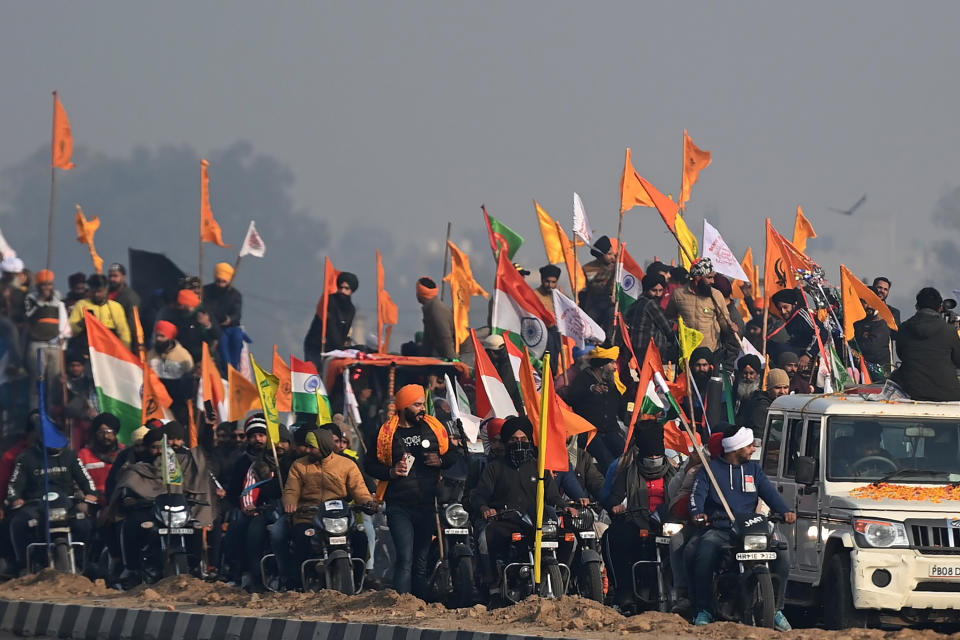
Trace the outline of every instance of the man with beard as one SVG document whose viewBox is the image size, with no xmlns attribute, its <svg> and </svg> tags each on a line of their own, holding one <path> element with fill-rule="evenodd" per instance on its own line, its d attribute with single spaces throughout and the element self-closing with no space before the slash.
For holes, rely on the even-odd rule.
<svg viewBox="0 0 960 640">
<path fill-rule="evenodd" d="M 323 336 L 323 312 L 324 298 L 318 302 L 316 312 L 304 340 L 304 357 L 320 368 L 321 354 L 325 351 L 346 348 L 355 313 L 355 308 L 350 297 L 358 289 L 358 279 L 355 274 L 348 272 L 340 272 L 337 277 L 337 291 L 327 297 L 326 333 L 325 344 Z"/>
<path fill-rule="evenodd" d="M 596 259 L 583 265 L 583 270 L 586 280 L 585 286 L 580 295 L 579 302 L 582 309 L 609 334 L 613 321 L 614 304 L 612 299 L 616 260 L 618 248 L 617 240 L 604 235 L 598 238 L 589 252 Z"/>
<path fill-rule="evenodd" d="M 307 432 L 306 439 L 307 454 L 292 464 L 282 496 L 284 512 L 292 516 L 295 566 L 299 567 L 310 555 L 311 539 L 305 532 L 312 527 L 313 513 L 299 512 L 301 508 L 321 506 L 328 500 L 352 501 L 363 508 L 366 513 L 372 514 L 376 512 L 378 504 L 368 490 L 359 467 L 348 457 L 337 454 L 333 431 L 326 429 Z M 351 557 L 367 559 L 367 538 L 364 532 L 352 529 L 350 533 Z M 295 576 L 285 575 L 288 581 Z"/>
<path fill-rule="evenodd" d="M 78 272 L 68 276 L 68 292 L 63 300 L 66 307 L 67 312 L 70 313 L 77 302 L 87 297 L 87 276 L 82 272 Z"/>
<path fill-rule="evenodd" d="M 638 362 L 643 363 L 651 338 L 659 350 L 663 361 L 668 362 L 676 361 L 677 350 L 675 332 L 663 313 L 661 301 L 666 289 L 666 281 L 660 273 L 648 272 L 642 279 L 642 296 L 627 310 L 624 320 L 629 328 L 631 343 L 634 349 Z"/>
<path fill-rule="evenodd" d="M 882 301 L 886 303 L 893 316 L 898 327 L 899 327 L 901 320 L 900 310 L 897 308 L 890 305 L 887 300 L 891 287 L 891 281 L 887 278 L 883 276 L 879 276 L 874 279 L 871 287 Z M 894 333 L 894 339 L 896 338 L 895 331 Z"/>
<path fill-rule="evenodd" d="M 943 302 L 940 292 L 931 287 L 925 287 L 919 291 L 916 297 L 916 314 L 900 325 L 897 340 L 897 353 L 901 360 L 900 367 L 890 376 L 913 400 L 938 401 L 943 402 L 960 400 L 960 383 L 957 379 L 956 370 L 960 365 L 960 339 L 954 327 L 942 320 Z"/>
<path fill-rule="evenodd" d="M 639 543 L 642 530 L 659 534 L 659 519 L 652 517 L 666 500 L 668 484 L 677 472 L 665 457 L 663 426 L 655 420 L 642 420 L 635 425 L 631 442 L 619 462 L 610 492 L 602 504 L 612 515 L 612 523 L 604 538 L 604 561 L 610 570 L 617 603 L 621 610 L 632 609 L 634 601 L 634 584 L 632 568 L 637 561 L 655 559 L 655 545 Z M 643 573 L 641 582 L 647 585 L 656 584 L 656 574 L 651 564 L 651 569 Z"/>
<path fill-rule="evenodd" d="M 515 408 L 519 409 L 523 406 L 520 389 L 511 365 L 503 336 L 498 334 L 490 334 L 483 339 L 481 343 L 506 388 Z"/>
<path fill-rule="evenodd" d="M 187 421 L 187 405 L 193 395 L 193 372 L 195 363 L 190 353 L 176 340 L 178 333 L 177 326 L 171 322 L 163 320 L 156 323 L 154 344 L 146 356 L 148 364 L 157 374 L 173 401 L 172 410 L 178 420 Z"/>
<path fill-rule="evenodd" d="M 596 460 L 600 472 L 605 474 L 611 463 L 624 450 L 625 444 L 624 432 L 618 420 L 621 411 L 625 408 L 623 395 L 626 389 L 617 372 L 617 363 L 619 356 L 619 347 L 606 348 L 598 347 L 591 353 L 588 368 L 580 371 L 575 379 L 561 394 L 563 398 L 577 414 L 586 419 L 598 429 L 596 435 L 587 445 L 587 434 L 580 434 L 579 445 L 587 450 Z"/>
<path fill-rule="evenodd" d="M 449 446 L 449 438 L 445 427 L 435 418 L 426 414 L 425 391 L 421 385 L 410 384 L 401 388 L 395 395 L 396 414 L 381 426 L 376 438 L 375 455 L 368 455 L 365 462 L 367 472 L 378 481 L 377 498 L 386 501 L 386 517 L 396 551 L 393 586 L 398 593 L 410 593 L 412 587 L 414 595 L 425 596 L 427 587 L 427 555 L 436 527 L 434 502 L 442 469 L 448 468 L 455 463 L 458 452 Z"/>
<path fill-rule="evenodd" d="M 451 360 L 457 357 L 454 321 L 452 310 L 438 298 L 439 289 L 434 281 L 427 277 L 421 277 L 416 284 L 416 297 L 422 307 L 423 325 L 423 356 L 441 358 Z"/>
<path fill-rule="evenodd" d="M 119 263 L 112 263 L 108 269 L 109 291 L 109 298 L 119 303 L 124 309 L 129 326 L 134 328 L 135 322 L 134 309 L 139 309 L 141 302 L 139 295 L 127 283 L 127 279 L 125 267 Z M 134 334 L 133 338 L 134 342 L 133 347 L 135 351 L 139 345 L 135 344 L 136 338 Z"/>
<path fill-rule="evenodd" d="M 691 353 L 689 360 L 690 364 L 691 377 L 696 386 L 696 390 L 691 390 L 694 407 L 694 427 L 699 433 L 703 441 L 709 439 L 712 425 L 718 424 L 722 420 L 723 412 L 723 383 L 719 376 L 714 376 L 715 366 L 714 362 L 715 354 L 705 347 L 699 347 Z"/>
<path fill-rule="evenodd" d="M 89 311 L 108 329 L 113 332 L 129 349 L 132 343 L 131 331 L 122 305 L 108 297 L 108 282 L 106 277 L 100 274 L 92 274 L 88 279 L 88 297 L 77 302 L 70 314 L 69 320 L 73 336 L 70 347 L 75 350 L 86 351 L 88 347 L 86 332 L 85 314 Z"/>
<path fill-rule="evenodd" d="M 814 391 L 808 380 L 800 371 L 800 360 L 795 352 L 789 351 L 782 352 L 776 362 L 777 366 L 787 372 L 790 379 L 790 386 L 789 393 L 809 394 Z"/>
<path fill-rule="evenodd" d="M 222 335 L 218 344 L 220 362 L 239 368 L 243 342 L 246 337 L 241 327 L 242 295 L 232 284 L 235 270 L 229 263 L 221 262 L 214 267 L 214 282 L 204 286 L 202 292 L 205 309 L 209 312 L 214 324 L 218 325 Z"/>
<path fill-rule="evenodd" d="M 101 505 L 106 505 L 106 482 L 118 454 L 123 447 L 118 443 L 116 435 L 120 428 L 120 421 L 116 416 L 110 413 L 101 413 L 94 418 L 91 424 L 88 444 L 78 452 L 78 456 L 85 469 L 91 477 L 100 496 Z"/>
<path fill-rule="evenodd" d="M 892 360 L 892 331 L 883 318 L 878 314 L 877 310 L 871 307 L 861 300 L 866 312 L 866 317 L 854 323 L 853 327 L 854 331 L 852 346 L 860 351 L 862 357 L 865 361 L 872 380 L 876 383 L 882 383 L 891 370 Z"/>
<path fill-rule="evenodd" d="M 220 486 L 224 487 L 229 484 L 228 475 L 233 466 L 243 453 L 239 446 L 235 431 L 236 426 L 235 422 L 221 422 L 216 429 L 216 442 L 209 457 L 209 470 Z M 228 510 L 228 505 L 224 499 L 226 490 L 218 491 L 218 498 L 214 515 L 214 522 L 208 538 L 210 564 L 207 569 L 209 573 L 215 573 L 219 568 L 222 548 L 223 534 L 222 525 Z"/>
<path fill-rule="evenodd" d="M 735 411 L 754 393 L 759 390 L 761 385 L 762 363 L 759 356 L 752 354 L 745 354 L 737 360 L 736 368 L 736 372 L 733 383 Z"/>
<path fill-rule="evenodd" d="M 539 268 L 541 281 L 540 285 L 534 290 L 536 295 L 551 314 L 555 314 L 553 291 L 557 289 L 559 280 L 561 273 L 561 269 L 555 265 L 549 264 Z"/>
<path fill-rule="evenodd" d="M 690 281 L 684 286 L 678 287 L 673 293 L 666 310 L 666 317 L 673 320 L 681 317 L 688 328 L 695 329 L 703 334 L 702 346 L 714 352 L 722 346 L 721 333 L 726 332 L 738 333 L 738 329 L 731 319 L 727 311 L 727 305 L 720 292 L 712 287 L 715 277 L 711 259 L 702 257 L 690 266 Z"/>
<path fill-rule="evenodd" d="M 818 351 L 817 330 L 825 341 L 828 335 L 820 323 L 813 317 L 808 309 L 804 295 L 798 287 L 794 289 L 783 289 L 772 296 L 771 300 L 776 311 L 784 321 L 784 325 L 768 334 L 768 352 L 774 360 L 784 351 L 792 351 L 798 354 L 805 354 L 812 355 Z M 776 340 L 781 331 L 785 331 L 788 338 L 784 341 Z"/>
<path fill-rule="evenodd" d="M 195 363 L 200 362 L 202 357 L 202 344 L 207 343 L 212 356 L 217 353 L 217 345 L 221 335 L 220 328 L 212 319 L 211 315 L 202 305 L 199 295 L 191 289 L 181 289 L 177 295 L 177 306 L 178 312 L 175 335 L 179 338 L 179 342 L 188 352 Z"/>
<path fill-rule="evenodd" d="M 52 382 L 61 376 L 61 347 L 70 336 L 70 330 L 67 311 L 54 287 L 54 272 L 45 269 L 36 273 L 36 291 L 27 294 L 25 298 L 25 308 L 27 348 L 25 354 L 25 364 L 31 375 L 31 380 L 37 380 L 41 371 L 38 367 L 38 351 L 42 356 L 41 367 L 49 389 Z M 36 405 L 37 397 L 37 385 L 31 385 L 31 405 Z"/>
<path fill-rule="evenodd" d="M 506 455 L 490 461 L 483 471 L 478 485 L 471 495 L 473 513 L 481 515 L 487 522 L 486 526 L 478 536 L 481 569 L 492 594 L 499 591 L 499 573 L 496 563 L 505 559 L 514 533 L 521 532 L 526 536 L 534 535 L 533 527 L 520 518 L 527 516 L 535 522 L 538 471 L 537 450 L 533 443 L 533 427 L 529 418 L 512 416 L 505 421 L 501 430 L 501 437 L 506 444 Z M 544 484 L 546 504 L 556 508 L 563 508 L 563 502 L 551 475 L 546 473 Z M 504 518 L 494 519 L 500 510 L 519 514 L 504 514 Z"/>
<path fill-rule="evenodd" d="M 736 424 L 745 426 L 762 431 L 765 425 L 769 407 L 775 398 L 789 394 L 790 380 L 786 372 L 782 369 L 771 369 L 767 376 L 767 389 L 755 391 L 745 400 L 741 404 L 736 417 Z"/>
</svg>

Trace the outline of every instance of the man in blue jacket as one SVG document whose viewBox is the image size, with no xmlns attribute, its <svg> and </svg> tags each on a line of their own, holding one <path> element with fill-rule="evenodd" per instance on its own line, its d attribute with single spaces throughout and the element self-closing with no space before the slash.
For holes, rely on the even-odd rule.
<svg viewBox="0 0 960 640">
<path fill-rule="evenodd" d="M 756 513 L 759 499 L 763 499 L 772 512 L 784 514 L 785 521 L 789 524 L 796 522 L 796 516 L 785 503 L 758 463 L 750 460 L 756 448 L 752 429 L 743 427 L 722 440 L 724 454 L 708 463 L 735 518 Z M 701 469 L 695 480 L 691 494 L 691 515 L 695 521 L 711 526 L 700 538 L 696 552 L 694 605 L 698 611 L 695 621 L 695 625 L 704 625 L 713 621 L 713 576 L 724 554 L 724 546 L 735 543 L 735 536 L 717 491 L 709 479 L 705 469 Z M 771 569 L 779 579 L 777 594 L 777 610 L 774 628 L 785 632 L 791 628 L 782 610 L 786 584 L 790 564 L 787 550 L 781 550 Z"/>
</svg>

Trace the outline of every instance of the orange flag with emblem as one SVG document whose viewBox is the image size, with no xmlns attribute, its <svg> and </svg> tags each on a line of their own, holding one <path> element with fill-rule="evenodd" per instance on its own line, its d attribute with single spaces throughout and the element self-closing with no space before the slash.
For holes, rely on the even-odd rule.
<svg viewBox="0 0 960 640">
<path fill-rule="evenodd" d="M 279 354 L 277 345 L 274 345 L 273 354 L 273 375 L 278 376 L 279 384 L 276 396 L 278 411 L 292 411 L 292 379 L 291 368 Z"/>
<path fill-rule="evenodd" d="M 460 250 L 452 241 L 447 241 L 451 254 L 451 272 L 443 279 L 450 283 L 453 305 L 453 310 L 457 349 L 470 336 L 469 323 L 470 302 L 472 296 L 482 296 L 489 299 L 489 294 L 482 287 L 473 276 L 469 256 Z"/>
<path fill-rule="evenodd" d="M 866 311 L 863 303 L 874 308 L 892 330 L 896 331 L 898 327 L 894 317 L 886 303 L 882 301 L 872 289 L 856 277 L 845 265 L 841 264 L 841 288 L 844 324 L 844 333 L 847 340 L 853 339 L 854 333 L 854 323 L 866 318 Z"/>
<path fill-rule="evenodd" d="M 209 175 L 209 169 L 210 163 L 205 159 L 201 159 L 201 241 L 215 244 L 221 247 L 232 248 L 232 245 L 228 245 L 223 242 L 221 227 L 214 217 L 210 202 L 209 184 L 210 180 Z"/>
<path fill-rule="evenodd" d="M 91 258 L 97 273 L 102 274 L 103 258 L 97 253 L 94 242 L 94 237 L 100 226 L 100 220 L 96 216 L 88 220 L 85 216 L 79 203 L 76 207 L 77 212 L 76 214 L 77 238 L 80 243 L 87 244 L 90 252 Z"/>
<path fill-rule="evenodd" d="M 700 171 L 710 165 L 712 159 L 710 151 L 703 150 L 697 147 L 686 130 L 684 130 L 683 167 L 680 201 L 680 206 L 684 207 L 690 198 L 692 187 L 697 182 Z"/>
<path fill-rule="evenodd" d="M 384 337 L 384 327 L 388 327 L 387 333 L 389 337 L 392 327 L 398 323 L 398 307 L 388 292 L 385 288 L 385 275 L 381 252 L 377 249 L 377 302 L 378 324 L 378 351 L 383 354 L 389 350 L 389 339 Z M 456 323 L 456 309 L 454 309 L 455 325 Z"/>
<path fill-rule="evenodd" d="M 797 205 L 797 210 L 794 230 L 793 235 L 793 245 L 801 252 L 805 252 L 808 239 L 818 237 L 811 223 L 805 216 L 801 206 Z"/>
<path fill-rule="evenodd" d="M 775 230 L 769 218 L 766 218 L 766 248 L 764 282 L 764 295 L 768 300 L 780 290 L 797 287 L 797 270 L 812 270 L 815 265 L 811 259 Z"/>
<path fill-rule="evenodd" d="M 243 421 L 248 411 L 261 408 L 261 402 L 257 386 L 245 377 L 228 363 L 229 409 L 229 421 Z"/>
<path fill-rule="evenodd" d="M 73 169 L 76 165 L 72 162 L 73 142 L 72 131 L 67 113 L 60 100 L 57 91 L 53 92 L 54 100 L 53 132 L 52 143 L 52 166 L 65 170 Z"/>
<path fill-rule="evenodd" d="M 621 183 L 621 214 L 637 206 L 653 207 L 654 203 L 641 183 L 641 178 L 637 173 L 632 164 L 632 160 L 631 149 L 627 147 L 626 151 L 624 168 Z"/>
</svg>

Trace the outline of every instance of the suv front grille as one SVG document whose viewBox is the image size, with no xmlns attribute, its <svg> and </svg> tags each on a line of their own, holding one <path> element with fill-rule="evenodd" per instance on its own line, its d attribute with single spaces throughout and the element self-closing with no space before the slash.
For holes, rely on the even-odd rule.
<svg viewBox="0 0 960 640">
<path fill-rule="evenodd" d="M 912 539 L 912 547 L 924 554 L 960 554 L 960 529 L 944 526 L 943 520 L 936 524 L 932 523 L 910 524 L 909 528 Z"/>
</svg>

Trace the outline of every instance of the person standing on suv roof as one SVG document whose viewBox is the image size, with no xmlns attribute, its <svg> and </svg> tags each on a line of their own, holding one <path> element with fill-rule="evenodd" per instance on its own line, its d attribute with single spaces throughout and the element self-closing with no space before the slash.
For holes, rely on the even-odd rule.
<svg viewBox="0 0 960 640">
<path fill-rule="evenodd" d="M 911 399 L 925 401 L 960 401 L 960 382 L 957 378 L 957 369 L 960 365 L 960 339 L 955 329 L 942 318 L 943 300 L 939 292 L 931 287 L 925 287 L 918 292 L 916 299 L 916 314 L 900 326 L 896 343 L 897 353 L 901 360 L 901 366 L 889 377 L 899 384 Z"/>
</svg>

